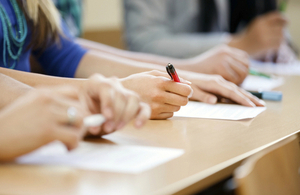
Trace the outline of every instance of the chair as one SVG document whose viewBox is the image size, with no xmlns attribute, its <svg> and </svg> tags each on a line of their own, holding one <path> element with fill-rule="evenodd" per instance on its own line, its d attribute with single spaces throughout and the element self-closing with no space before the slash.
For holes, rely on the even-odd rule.
<svg viewBox="0 0 300 195">
<path fill-rule="evenodd" d="M 237 185 L 236 191 L 238 195 L 300 195 L 300 178 L 299 174 L 300 160 L 300 153 L 298 137 L 294 135 L 252 156 L 245 160 L 243 164 L 235 170 L 234 177 L 235 182 Z"/>
</svg>

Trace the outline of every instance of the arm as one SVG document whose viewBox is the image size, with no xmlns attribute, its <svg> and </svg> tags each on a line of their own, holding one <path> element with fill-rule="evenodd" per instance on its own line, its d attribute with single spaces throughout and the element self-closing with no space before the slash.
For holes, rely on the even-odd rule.
<svg viewBox="0 0 300 195">
<path fill-rule="evenodd" d="M 126 35 L 125 36 L 129 49 L 135 51 L 157 54 L 170 57 L 185 58 L 192 57 L 200 54 L 215 46 L 226 42 L 228 38 L 226 34 L 217 32 L 215 33 L 197 33 L 196 26 L 193 22 L 195 16 L 189 16 L 186 22 L 191 26 L 183 26 L 178 31 L 178 25 L 185 25 L 184 23 L 175 25 L 171 24 L 175 22 L 173 16 L 169 13 L 177 14 L 172 1 L 153 0 L 149 1 L 145 0 L 124 0 L 125 16 L 125 31 Z M 190 9 L 197 5 L 193 5 L 193 1 L 185 1 L 184 3 L 178 4 L 182 6 L 181 12 L 186 12 L 187 16 L 191 10 L 183 10 L 186 9 Z"/>
<path fill-rule="evenodd" d="M 141 72 L 152 70 L 160 70 L 165 72 L 165 68 L 161 66 L 147 63 L 137 62 L 132 60 L 126 59 L 109 54 L 102 53 L 98 51 L 89 51 L 83 58 L 76 72 L 76 77 L 86 77 L 90 75 L 94 72 L 100 72 L 107 76 L 117 76 L 121 78 L 127 77 L 121 80 L 124 86 L 140 94 L 141 98 L 152 106 L 156 104 L 158 99 L 160 105 L 165 104 L 168 100 L 167 96 L 163 96 L 159 93 L 155 93 L 159 89 L 163 92 L 168 91 L 172 93 L 182 94 L 183 97 L 187 97 L 190 93 L 186 93 L 187 89 L 184 89 L 178 85 L 177 91 L 174 87 L 168 88 L 171 86 L 166 84 L 160 85 L 161 81 L 155 84 L 162 77 L 169 78 L 168 74 L 157 71 L 146 73 L 140 73 Z M 257 105 L 262 107 L 263 103 L 253 96 L 229 82 L 224 80 L 221 76 L 201 74 L 183 70 L 178 70 L 179 75 L 193 83 L 192 85 L 194 93 L 192 99 L 214 104 L 217 100 L 215 94 L 225 97 L 247 106 L 253 106 Z M 184 101 L 180 101 L 183 102 L 176 106 L 182 106 L 186 104 Z M 169 113 L 176 111 L 176 109 L 172 108 Z M 152 107 L 153 114 L 155 109 Z M 154 79 L 148 76 L 154 76 Z M 169 82 L 163 79 L 163 82 Z M 162 106 L 153 106 L 156 108 Z M 134 74 L 139 72 L 140 74 Z M 154 84 L 152 86 L 148 84 Z M 183 94 L 182 91 L 186 91 Z M 159 111 L 163 112 L 163 109 Z"/>
<path fill-rule="evenodd" d="M 142 53 L 138 52 L 133 52 L 119 49 L 99 43 L 83 39 L 76 39 L 76 42 L 83 47 L 94 51 L 93 53 L 97 53 L 105 56 L 108 54 L 113 56 L 112 60 L 117 57 L 133 60 L 130 64 L 140 62 L 139 65 L 143 65 L 143 67 L 149 66 L 149 64 L 153 64 L 160 65 L 165 67 L 167 63 L 172 63 L 179 69 L 194 72 L 208 74 L 216 74 L 220 75 L 229 81 L 239 84 L 243 81 L 248 74 L 249 62 L 249 57 L 246 52 L 233 48 L 229 47 L 225 45 L 221 45 L 193 58 L 185 59 L 172 58 L 151 54 Z M 157 69 L 157 66 L 153 66 L 152 69 Z M 146 65 L 143 63 L 149 63 Z"/>
<path fill-rule="evenodd" d="M 39 74 L 31 73 L 3 68 L 0 67 L 0 73 L 4 74 L 18 81 L 17 83 L 22 86 L 25 86 L 25 90 L 27 88 L 36 87 L 40 85 L 65 85 L 82 86 L 84 81 L 87 79 L 73 79 L 60 77 L 50 76 Z M 11 90 L 16 91 L 18 90 L 15 90 L 11 89 Z"/>
<path fill-rule="evenodd" d="M 2 108 L 16 100 L 17 98 L 25 94 L 32 89 L 31 87 L 18 81 L 11 78 L 5 75 L 0 73 L 0 87 L 1 91 L 0 102 L 0 109 L 2 109 Z"/>
<path fill-rule="evenodd" d="M 34 90 L 19 98 L 0 112 L 0 161 L 8 161 L 38 148 L 39 147 L 55 140 L 59 140 L 65 144 L 69 150 L 75 148 L 80 140 L 85 134 L 87 128 L 83 126 L 83 121 L 85 117 L 91 114 L 101 113 L 107 119 L 101 127 L 90 127 L 89 132 L 95 135 L 102 135 L 110 133 L 121 128 L 134 118 L 135 126 L 139 128 L 144 125 L 150 116 L 150 110 L 149 106 L 139 100 L 138 96 L 132 92 L 123 88 L 117 80 L 105 78 L 99 75 L 93 75 L 81 89 L 66 86 L 57 88 L 41 88 Z M 72 120 L 68 115 L 68 111 L 70 107 L 75 109 L 75 116 Z M 109 95 L 114 93 L 114 96 Z"/>
</svg>

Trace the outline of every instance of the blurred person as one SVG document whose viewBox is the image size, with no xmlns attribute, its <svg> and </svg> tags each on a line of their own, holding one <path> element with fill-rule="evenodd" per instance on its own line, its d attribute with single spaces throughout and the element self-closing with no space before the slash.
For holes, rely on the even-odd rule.
<svg viewBox="0 0 300 195">
<path fill-rule="evenodd" d="M 65 25 L 60 19 L 59 15 L 52 1 L 48 0 L 26 1 L 6 0 L 1 2 L 2 28 L 4 34 L 0 38 L 0 42 L 4 43 L 2 49 L 3 55 L 0 56 L 0 66 L 6 68 L 0 68 L 0 72 L 26 84 L 34 87 L 41 84 L 46 85 L 70 84 L 79 87 L 83 85 L 85 80 L 79 78 L 87 78 L 97 72 L 109 77 L 114 76 L 118 76 L 123 86 L 134 91 L 139 94 L 142 100 L 150 105 L 152 111 L 151 119 L 165 119 L 170 117 L 183 106 L 187 104 L 190 95 L 194 91 L 192 99 L 213 104 L 217 102 L 217 94 L 246 106 L 264 106 L 261 101 L 232 83 L 225 81 L 221 76 L 200 74 L 186 71 L 180 71 L 179 74 L 184 78 L 181 83 L 176 83 L 171 80 L 167 73 L 158 71 L 151 71 L 155 69 L 165 71 L 163 66 L 138 62 L 102 52 L 84 49 L 74 42 Z M 29 56 L 34 56 L 44 69 L 47 74 L 52 76 L 28 73 L 30 71 Z M 184 79 L 190 80 L 192 83 L 185 81 Z M 17 31 L 11 26 L 16 26 Z M 72 77 L 70 78 L 60 78 L 62 77 Z M 113 125 L 116 127 L 117 123 Z"/>
<path fill-rule="evenodd" d="M 247 0 L 243 1 L 233 0 L 192 0 L 188 1 L 172 0 L 124 0 L 125 18 L 125 34 L 127 45 L 130 50 L 156 54 L 172 57 L 185 58 L 196 56 L 220 44 L 225 44 L 245 51 L 252 57 L 263 60 L 270 60 L 278 62 L 290 62 L 296 59 L 295 53 L 288 45 L 284 32 L 287 21 L 277 10 L 277 0 Z"/>
<path fill-rule="evenodd" d="M 232 48 L 225 45 L 219 46 L 204 54 L 196 57 L 185 60 L 181 60 L 173 58 L 166 58 L 166 57 L 143 54 L 136 52 L 127 52 L 123 50 L 111 47 L 98 43 L 77 38 L 76 42 L 86 48 L 108 53 L 122 57 L 138 61 L 162 65 L 165 66 L 168 62 L 173 62 L 179 69 L 192 71 L 200 73 L 211 74 L 217 74 L 234 83 L 238 84 L 242 83 L 245 78 L 248 74 L 249 62 L 247 54 Z M 67 0 L 61 1 L 53 0 L 68 28 L 68 29 L 73 36 L 80 37 L 82 30 L 82 24 L 83 2 L 80 0 Z"/>
</svg>

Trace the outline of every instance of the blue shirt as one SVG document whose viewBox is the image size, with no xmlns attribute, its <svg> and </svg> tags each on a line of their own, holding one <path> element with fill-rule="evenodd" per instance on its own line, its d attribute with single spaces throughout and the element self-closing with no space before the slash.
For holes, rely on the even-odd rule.
<svg viewBox="0 0 300 195">
<path fill-rule="evenodd" d="M 31 53 L 39 62 L 48 75 L 58 76 L 65 77 L 74 77 L 77 67 L 80 61 L 86 52 L 86 50 L 82 48 L 73 41 L 73 38 L 70 34 L 64 22 L 62 22 L 62 29 L 65 36 L 60 36 L 60 45 L 52 44 L 41 53 L 40 51 L 35 51 L 33 52 L 31 48 L 27 49 L 29 44 L 31 40 L 31 32 L 28 28 L 28 34 L 24 44 L 22 53 L 18 60 L 16 65 L 14 69 L 24 71 L 30 72 L 30 67 L 29 58 Z M 1 0 L 1 4 L 5 9 L 9 17 L 12 26 L 17 25 L 17 20 L 12 6 L 9 0 Z M 0 51 L 4 52 L 3 51 L 3 25 L 0 19 Z M 0 67 L 4 67 L 3 60 L 3 55 L 1 52 L 0 59 Z M 16 51 L 16 48 L 13 50 Z M 9 59 L 9 57 L 6 58 Z"/>
</svg>

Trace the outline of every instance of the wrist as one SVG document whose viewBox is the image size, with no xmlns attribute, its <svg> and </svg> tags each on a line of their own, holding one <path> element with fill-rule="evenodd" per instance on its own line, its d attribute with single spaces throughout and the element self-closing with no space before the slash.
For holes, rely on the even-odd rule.
<svg viewBox="0 0 300 195">
<path fill-rule="evenodd" d="M 236 35 L 232 36 L 230 41 L 228 42 L 228 46 L 236 48 L 242 50 L 246 52 L 250 55 L 253 53 L 252 50 L 247 42 L 247 38 L 243 35 Z"/>
</svg>

